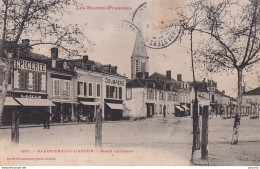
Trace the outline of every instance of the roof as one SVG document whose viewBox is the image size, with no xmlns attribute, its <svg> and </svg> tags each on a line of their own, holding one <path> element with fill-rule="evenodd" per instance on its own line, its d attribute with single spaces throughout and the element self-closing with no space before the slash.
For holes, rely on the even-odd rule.
<svg viewBox="0 0 260 169">
<path fill-rule="evenodd" d="M 166 75 L 161 74 L 156 72 L 153 73 L 153 74 L 148 77 L 148 79 L 154 79 L 154 80 L 166 83 L 173 83 L 175 86 L 175 88 L 180 88 L 180 83 L 178 82 L 174 79 L 173 78 L 169 79 L 166 78 Z"/>
<path fill-rule="evenodd" d="M 260 87 L 259 87 L 257 88 L 256 88 L 247 92 L 244 92 L 243 95 L 260 95 Z"/>
<path fill-rule="evenodd" d="M 141 56 L 148 57 L 147 54 L 146 48 L 144 44 L 144 39 L 141 34 L 138 33 L 136 37 L 135 43 L 132 56 Z"/>
<path fill-rule="evenodd" d="M 178 92 L 175 88 L 171 88 L 170 85 L 171 84 L 167 84 L 160 82 L 159 82 L 153 79 L 142 79 L 136 78 L 132 80 L 128 82 L 127 82 L 126 86 L 127 88 L 131 88 L 144 87 L 157 89 L 162 90 L 173 91 Z"/>
<path fill-rule="evenodd" d="M 198 91 L 201 92 L 208 92 L 208 88 L 207 90 L 208 85 L 207 82 L 203 81 L 196 81 L 196 83 L 198 87 Z M 193 82 L 187 82 L 190 83 L 191 86 L 193 86 Z"/>
</svg>

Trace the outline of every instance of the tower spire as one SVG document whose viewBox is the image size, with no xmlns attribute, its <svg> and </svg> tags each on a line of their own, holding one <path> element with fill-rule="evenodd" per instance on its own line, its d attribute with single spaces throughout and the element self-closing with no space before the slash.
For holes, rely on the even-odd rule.
<svg viewBox="0 0 260 169">
<path fill-rule="evenodd" d="M 140 78 L 144 78 L 148 77 L 149 73 L 148 72 L 148 61 L 149 57 L 147 55 L 146 47 L 144 44 L 144 39 L 141 34 L 137 34 L 136 37 L 136 38 L 133 51 L 131 58 L 131 79 Z"/>
<path fill-rule="evenodd" d="M 133 51 L 132 56 L 141 56 L 148 57 L 147 54 L 146 48 L 144 44 L 144 39 L 141 34 L 138 33 L 136 36 L 135 44 L 134 47 Z"/>
</svg>

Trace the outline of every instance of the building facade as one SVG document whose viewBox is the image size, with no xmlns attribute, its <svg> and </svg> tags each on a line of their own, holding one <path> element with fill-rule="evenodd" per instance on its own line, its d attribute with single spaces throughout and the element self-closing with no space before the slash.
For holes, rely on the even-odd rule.
<svg viewBox="0 0 260 169">
<path fill-rule="evenodd" d="M 29 40 L 23 40 L 21 46 L 25 47 L 25 49 L 18 52 L 17 56 L 15 56 L 13 63 L 14 63 L 8 87 L 8 93 L 5 101 L 5 105 L 3 115 L 3 125 L 10 125 L 12 117 L 11 112 L 15 110 L 19 112 L 20 122 L 21 124 L 42 123 L 44 118 L 46 117 L 51 110 L 51 106 L 55 106 L 52 102 L 48 100 L 47 87 L 47 67 L 44 61 L 37 58 L 40 57 L 45 57 L 40 55 L 36 54 L 30 52 L 30 48 L 26 48 L 29 46 Z"/>
<path fill-rule="evenodd" d="M 256 88 L 252 90 L 245 92 L 242 94 L 242 114 L 253 115 L 255 115 L 259 117 L 260 107 L 260 87 L 259 87 L 257 88 Z"/>
</svg>

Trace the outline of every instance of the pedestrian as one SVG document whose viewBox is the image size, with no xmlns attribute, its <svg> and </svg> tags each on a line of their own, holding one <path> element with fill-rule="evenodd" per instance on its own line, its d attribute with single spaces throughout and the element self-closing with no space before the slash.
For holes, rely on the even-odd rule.
<svg viewBox="0 0 260 169">
<path fill-rule="evenodd" d="M 46 126 L 48 130 L 50 128 L 49 124 L 50 120 L 50 112 L 46 110 L 42 111 L 44 112 L 43 116 L 44 120 L 44 129 L 46 129 Z"/>
<path fill-rule="evenodd" d="M 164 104 L 163 111 L 163 115 L 165 119 L 166 113 L 166 106 Z"/>
</svg>

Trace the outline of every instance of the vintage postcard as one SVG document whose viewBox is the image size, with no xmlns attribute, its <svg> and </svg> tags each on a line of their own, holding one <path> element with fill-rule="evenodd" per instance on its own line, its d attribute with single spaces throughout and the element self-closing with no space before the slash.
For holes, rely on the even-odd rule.
<svg viewBox="0 0 260 169">
<path fill-rule="evenodd" d="M 260 54 L 260 2 L 256 0 L 146 0 L 1 0 L 0 41 L 0 166 L 19 166 L 24 169 L 28 166 L 247 166 L 251 168 L 258 168 L 260 161 L 259 113 L 260 109 L 260 76 L 259 72 Z"/>
</svg>

